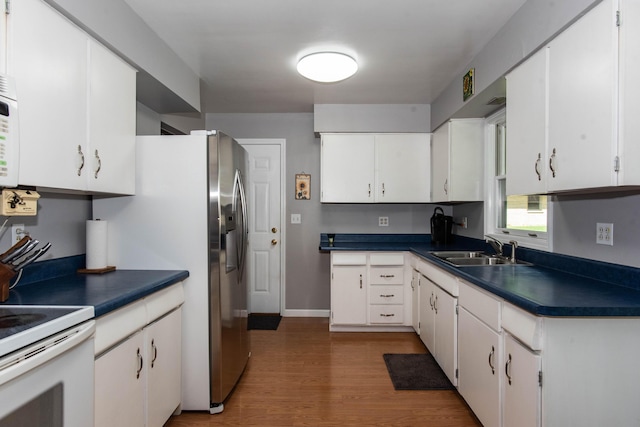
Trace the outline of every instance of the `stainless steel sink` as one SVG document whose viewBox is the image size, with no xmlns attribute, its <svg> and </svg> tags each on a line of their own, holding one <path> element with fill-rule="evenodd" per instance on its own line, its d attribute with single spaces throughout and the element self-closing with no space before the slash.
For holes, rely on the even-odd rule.
<svg viewBox="0 0 640 427">
<path fill-rule="evenodd" d="M 533 265 L 527 262 L 518 260 L 514 263 L 510 259 L 496 256 L 491 256 L 481 251 L 438 251 L 436 252 L 431 252 L 431 254 L 457 267 L 474 266 L 489 266 L 512 265 Z"/>
<path fill-rule="evenodd" d="M 442 259 L 453 258 L 469 258 L 488 257 L 488 255 L 481 251 L 439 251 L 435 252 L 431 252 L 431 254 L 437 257 Z"/>
</svg>

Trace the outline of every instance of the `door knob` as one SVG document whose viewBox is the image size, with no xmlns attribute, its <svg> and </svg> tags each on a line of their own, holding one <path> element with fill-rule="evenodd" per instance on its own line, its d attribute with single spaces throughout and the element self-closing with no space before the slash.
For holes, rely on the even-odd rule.
<svg viewBox="0 0 640 427">
<path fill-rule="evenodd" d="M 272 233 L 277 233 L 277 231 L 278 231 L 276 227 L 273 227 L 271 230 Z"/>
<path fill-rule="evenodd" d="M 273 245 L 275 245 L 279 242 L 275 239 L 272 239 L 271 244 Z"/>
</svg>

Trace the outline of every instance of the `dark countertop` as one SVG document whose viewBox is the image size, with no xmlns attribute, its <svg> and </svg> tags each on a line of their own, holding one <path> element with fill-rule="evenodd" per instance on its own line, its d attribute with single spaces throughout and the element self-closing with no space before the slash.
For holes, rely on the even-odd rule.
<svg viewBox="0 0 640 427">
<path fill-rule="evenodd" d="M 94 306 L 95 317 L 101 316 L 185 279 L 190 275 L 186 270 L 121 270 L 100 274 L 75 274 L 76 269 L 84 266 L 84 256 L 34 263 L 35 268 L 28 273 L 25 268 L 25 275 L 16 287 L 10 291 L 9 300 L 0 304 L 13 305 L 53 305 Z M 47 275 L 47 271 L 56 271 L 57 273 Z"/>
<path fill-rule="evenodd" d="M 596 316 L 640 316 L 640 269 L 630 267 L 555 254 L 518 247 L 518 258 L 535 265 L 515 265 L 464 267 L 455 267 L 431 255 L 432 250 L 485 250 L 492 254 L 492 249 L 482 240 L 457 237 L 454 244 L 446 246 L 431 244 L 429 235 L 336 235 L 334 245 L 329 247 L 326 234 L 321 235 L 320 251 L 395 251 L 409 251 L 531 313 L 543 316 L 571 317 Z M 385 236 L 379 239 L 375 236 Z"/>
</svg>

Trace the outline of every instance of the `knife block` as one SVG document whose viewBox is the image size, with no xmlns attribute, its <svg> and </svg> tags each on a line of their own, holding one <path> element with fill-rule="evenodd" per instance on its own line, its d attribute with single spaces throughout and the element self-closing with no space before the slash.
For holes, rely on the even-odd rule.
<svg viewBox="0 0 640 427">
<path fill-rule="evenodd" d="M 4 264 L 0 264 L 0 302 L 4 302 L 9 298 L 9 294 L 10 280 L 17 274 L 14 270 Z"/>
</svg>

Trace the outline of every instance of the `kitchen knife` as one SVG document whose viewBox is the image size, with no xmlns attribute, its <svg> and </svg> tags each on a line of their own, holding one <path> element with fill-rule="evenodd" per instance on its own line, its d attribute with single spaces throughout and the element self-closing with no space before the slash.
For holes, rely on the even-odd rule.
<svg viewBox="0 0 640 427">
<path fill-rule="evenodd" d="M 21 262 L 20 257 L 24 257 L 31 251 L 40 243 L 38 239 L 32 239 L 28 244 L 24 246 L 18 251 L 11 256 L 7 262 L 9 264 L 13 267 Z"/>
<path fill-rule="evenodd" d="M 15 245 L 2 255 L 4 256 L 0 260 L 0 262 L 4 263 L 8 263 L 24 254 L 28 248 L 31 240 L 32 240 L 30 236 L 25 236 Z"/>
<path fill-rule="evenodd" d="M 27 257 L 20 263 L 16 266 L 12 268 L 14 268 L 14 270 L 19 270 L 29 265 L 36 260 L 46 253 L 51 246 L 51 243 L 47 243 L 46 245 L 39 249 L 35 252 Z"/>
</svg>

